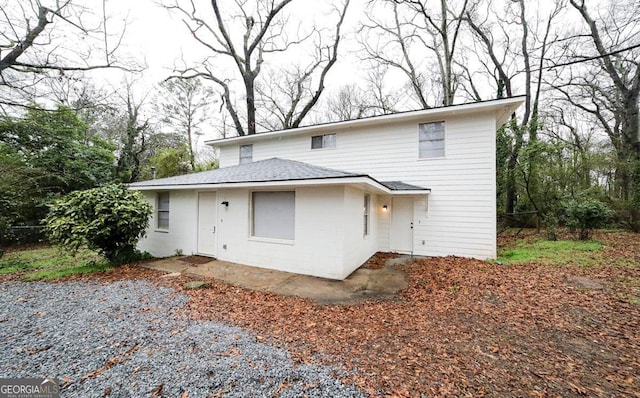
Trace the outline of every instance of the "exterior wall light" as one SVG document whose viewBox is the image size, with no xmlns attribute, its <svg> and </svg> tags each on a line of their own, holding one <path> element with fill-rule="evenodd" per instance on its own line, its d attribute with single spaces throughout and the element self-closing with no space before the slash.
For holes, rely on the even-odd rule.
<svg viewBox="0 0 640 398">
<path fill-rule="evenodd" d="M 221 201 L 221 205 L 223 205 L 227 207 L 229 206 L 229 202 L 227 201 L 223 201 L 222 203 Z"/>
<path fill-rule="evenodd" d="M 382 208 L 382 209 L 384 212 L 388 211 L 388 207 L 387 205 L 383 205 Z"/>
</svg>

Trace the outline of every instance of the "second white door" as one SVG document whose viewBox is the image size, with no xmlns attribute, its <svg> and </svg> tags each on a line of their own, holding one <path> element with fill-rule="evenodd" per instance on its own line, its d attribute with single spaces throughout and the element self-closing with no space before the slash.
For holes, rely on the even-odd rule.
<svg viewBox="0 0 640 398">
<path fill-rule="evenodd" d="M 390 237 L 390 249 L 395 252 L 410 254 L 413 250 L 413 198 L 399 198 L 392 198 Z"/>
<path fill-rule="evenodd" d="M 204 255 L 213 257 L 217 256 L 217 197 L 216 192 L 200 192 L 198 195 L 198 238 L 197 242 L 198 246 L 198 253 Z"/>
</svg>

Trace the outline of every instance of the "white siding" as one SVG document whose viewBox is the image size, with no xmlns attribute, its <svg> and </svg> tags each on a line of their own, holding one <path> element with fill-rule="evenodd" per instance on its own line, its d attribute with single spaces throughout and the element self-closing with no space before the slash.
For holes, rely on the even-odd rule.
<svg viewBox="0 0 640 398">
<path fill-rule="evenodd" d="M 377 222 L 377 247 L 379 251 L 389 251 L 389 247 L 390 217 L 391 197 L 379 195 L 377 198 L 378 205 L 375 210 Z M 382 210 L 385 204 L 387 207 L 387 211 Z"/>
<path fill-rule="evenodd" d="M 365 192 L 354 188 L 346 187 L 344 197 L 344 206 L 342 219 L 344 236 L 342 242 L 344 254 L 344 274 L 349 275 L 361 265 L 378 250 L 377 234 L 378 232 L 376 211 L 377 205 L 376 195 L 371 195 L 370 202 L 369 232 L 368 236 L 364 236 L 364 196 Z"/>
<path fill-rule="evenodd" d="M 335 279 L 344 279 L 347 275 L 343 260 L 343 231 L 344 187 L 337 186 L 320 189 L 307 187 L 295 188 L 295 237 L 293 243 L 278 243 L 264 239 L 250 237 L 250 189 L 219 190 L 219 199 L 229 201 L 229 206 L 220 212 L 218 244 L 218 259 L 260 267 Z"/>
<path fill-rule="evenodd" d="M 320 189 L 313 187 L 281 188 L 285 190 L 295 190 L 295 237 L 293 242 L 282 242 L 250 236 L 251 189 L 226 189 L 217 191 L 217 202 L 228 201 L 230 206 L 219 206 L 217 225 L 217 259 L 271 269 L 341 280 L 349 275 L 377 250 L 377 216 L 373 213 L 376 206 L 375 195 L 372 194 L 370 236 L 363 238 L 363 191 L 336 185 Z M 147 236 L 140 241 L 138 247 L 158 257 L 173 256 L 179 249 L 185 254 L 197 253 L 197 191 L 182 191 L 171 191 L 170 202 L 170 227 L 168 231 L 160 231 L 155 228 L 155 215 L 151 218 Z M 155 209 L 156 192 L 145 191 L 145 196 Z"/>
<path fill-rule="evenodd" d="M 163 257 L 175 255 L 177 250 L 181 251 L 187 255 L 195 253 L 197 250 L 196 246 L 197 242 L 197 194 L 193 191 L 170 191 L 170 202 L 169 227 L 168 231 L 161 231 L 156 228 L 157 223 L 156 218 L 156 192 L 144 191 L 143 192 L 147 200 L 153 207 L 154 211 L 151 217 L 148 230 L 145 237 L 139 242 L 138 247 L 141 251 L 146 251 L 157 257 Z"/>
<path fill-rule="evenodd" d="M 495 201 L 495 116 L 493 111 L 445 118 L 445 157 L 436 159 L 418 159 L 418 122 L 403 122 L 363 128 L 329 131 L 336 133 L 336 149 L 311 150 L 311 134 L 286 137 L 276 137 L 253 142 L 253 155 L 254 161 L 277 157 L 301 161 L 321 166 L 368 174 L 381 181 L 394 180 L 431 188 L 428 207 L 423 198 L 416 198 L 414 216 L 414 253 L 418 255 L 437 256 L 454 255 L 483 258 L 496 257 L 495 224 L 496 220 Z M 220 156 L 221 168 L 238 164 L 238 143 L 221 147 Z M 378 250 L 385 250 L 385 240 L 381 235 L 378 239 Z M 424 122 L 442 120 L 442 119 L 419 121 Z"/>
</svg>

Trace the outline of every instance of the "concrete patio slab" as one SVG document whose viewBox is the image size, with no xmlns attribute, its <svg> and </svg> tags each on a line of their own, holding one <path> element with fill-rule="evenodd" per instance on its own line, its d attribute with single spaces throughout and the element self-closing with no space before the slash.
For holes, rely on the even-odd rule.
<svg viewBox="0 0 640 398">
<path fill-rule="evenodd" d="M 359 268 L 346 279 L 342 281 L 332 280 L 255 267 L 223 261 L 215 260 L 202 264 L 194 265 L 181 261 L 181 257 L 171 257 L 142 264 L 142 266 L 175 275 L 179 273 L 199 279 L 208 278 L 216 279 L 229 284 L 249 289 L 272 292 L 278 294 L 308 298 L 323 303 L 348 303 L 365 299 L 393 299 L 399 291 L 407 286 L 404 272 L 390 266 L 378 269 Z"/>
</svg>

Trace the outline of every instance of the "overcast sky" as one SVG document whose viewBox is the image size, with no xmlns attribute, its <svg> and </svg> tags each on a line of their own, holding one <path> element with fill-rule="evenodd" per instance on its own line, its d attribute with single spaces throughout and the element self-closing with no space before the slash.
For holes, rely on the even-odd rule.
<svg viewBox="0 0 640 398">
<path fill-rule="evenodd" d="M 179 16 L 161 7 L 156 0 L 107 0 L 108 12 L 114 20 L 128 20 L 125 44 L 121 50 L 146 63 L 147 69 L 144 74 L 144 79 L 147 84 L 155 83 L 170 75 L 177 60 L 183 58 L 196 60 L 207 54 L 206 49 L 193 39 Z M 339 60 L 332 70 L 328 80 L 329 86 L 338 86 L 357 78 L 357 70 L 355 66 L 357 58 L 352 50 L 355 46 L 355 28 L 357 20 L 363 9 L 363 0 L 352 0 L 343 29 Z M 318 20 L 322 24 L 322 16 L 314 6 L 315 2 L 304 0 L 292 3 L 288 8 L 299 18 L 309 21 Z M 108 79 L 118 79 L 119 73 L 107 73 Z M 211 10 L 210 1 L 202 1 L 206 10 Z M 287 62 L 286 58 L 279 57 L 279 62 Z"/>
<path fill-rule="evenodd" d="M 206 56 L 212 56 L 212 52 L 199 43 L 191 36 L 182 19 L 182 15 L 170 11 L 157 4 L 161 1 L 169 2 L 173 0 L 106 0 L 107 31 L 117 34 L 109 40 L 112 47 L 126 20 L 126 34 L 116 56 L 121 62 L 131 57 L 146 68 L 143 73 L 135 77 L 135 89 L 140 96 L 171 75 L 174 68 L 184 57 L 188 66 L 195 65 Z M 367 64 L 359 59 L 361 45 L 356 41 L 358 24 L 365 21 L 364 10 L 368 0 L 352 0 L 342 30 L 338 61 L 326 78 L 322 101 L 328 98 L 344 85 L 361 83 L 368 73 Z M 328 37 L 332 36 L 337 18 L 335 14 L 327 16 L 327 9 L 340 0 L 295 0 L 285 9 L 292 19 L 286 23 L 288 33 L 295 35 L 290 29 L 308 30 L 312 26 L 324 27 L 330 30 L 325 36 L 323 45 L 329 45 Z M 313 52 L 315 46 L 307 44 L 297 46 L 282 53 L 268 54 L 262 69 L 260 82 L 268 81 L 269 70 L 278 70 L 285 66 L 299 65 L 303 67 L 309 63 L 304 60 L 305 53 Z M 433 53 L 419 43 L 409 49 L 414 67 L 423 73 L 426 79 L 437 77 L 438 73 Z M 117 90 L 121 88 L 125 75 L 130 82 L 132 77 L 117 69 L 100 69 L 92 72 L 90 77 L 97 86 L 108 85 Z M 469 32 L 464 32 L 456 49 L 459 54 L 465 54 L 464 61 L 473 72 L 478 62 L 477 56 L 482 54 L 474 47 Z M 375 30 L 367 40 L 373 51 L 387 52 L 384 56 L 389 58 L 400 57 L 399 52 L 387 36 L 379 41 Z M 240 80 L 235 66 L 225 56 L 217 56 L 212 68 L 218 77 Z M 85 41 L 79 41 L 77 29 L 66 23 L 68 35 L 63 37 L 64 44 L 69 53 L 79 55 L 86 52 L 74 49 L 83 46 L 93 48 Z M 407 79 L 398 69 L 391 68 L 384 78 L 388 89 L 400 92 Z M 99 20 L 102 13 L 102 2 L 95 0 L 77 0 L 79 5 L 83 6 Z M 215 25 L 210 0 L 194 0 L 198 9 L 207 13 L 202 19 Z M 392 19 L 392 13 L 380 3 L 376 3 L 375 18 Z M 419 105 L 412 96 L 406 94 L 404 102 L 399 105 L 399 109 L 416 109 Z M 508 0 L 491 3 L 495 6 L 494 15 L 503 15 Z M 478 77 L 474 75 L 474 84 L 482 89 L 487 84 L 487 74 L 483 73 Z M 233 0 L 220 0 L 220 6 L 224 14 L 229 14 L 230 7 L 235 8 Z M 99 48 L 102 35 L 94 35 L 97 40 L 93 56 L 103 54 Z M 244 91 L 240 88 L 233 97 L 237 104 L 243 101 Z M 545 11 L 543 5 L 538 2 L 533 11 L 529 11 L 534 18 L 536 12 Z M 220 114 L 216 110 L 210 117 L 212 124 Z M 308 116 L 303 123 L 314 123 L 314 115 Z M 238 37 L 240 32 L 232 32 L 231 36 Z M 219 92 L 219 87 L 210 82 L 213 88 Z M 516 69 L 519 65 L 513 64 L 510 69 Z M 49 3 L 56 0 L 41 0 Z M 64 22 L 58 21 L 60 25 L 65 26 Z M 189 0 L 180 0 L 188 4 Z"/>
<path fill-rule="evenodd" d="M 184 58 L 190 62 L 197 62 L 211 53 L 194 39 L 188 31 L 181 16 L 160 6 L 157 0 L 107 0 L 107 14 L 111 16 L 111 30 L 120 25 L 123 20 L 127 20 L 126 36 L 119 53 L 130 56 L 146 65 L 144 72 L 136 78 L 135 87 L 140 96 L 172 74 L 175 64 Z M 352 0 L 343 26 L 338 61 L 331 70 L 326 80 L 324 96 L 346 84 L 356 83 L 364 77 L 355 51 L 356 47 L 355 30 L 364 8 L 364 0 Z M 318 7 L 322 6 L 325 10 L 329 2 L 313 2 L 306 0 L 293 1 L 287 8 L 294 18 L 303 20 L 309 24 L 324 25 L 333 29 L 337 17 L 327 18 Z M 117 70 L 102 70 L 92 74 L 95 78 L 114 88 L 121 86 L 125 73 Z M 300 63 L 300 54 L 296 55 L 294 50 L 271 57 L 265 61 L 292 65 Z M 207 132 L 202 140 L 216 138 L 219 133 L 214 127 L 218 121 L 218 105 L 216 105 L 209 121 L 211 127 L 203 129 Z M 194 0 L 202 2 L 201 8 L 212 14 L 210 0 Z M 238 76 L 232 68 L 223 72 L 225 76 Z M 212 87 L 218 91 L 219 87 L 212 83 Z"/>
</svg>

